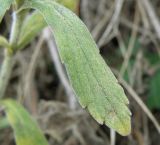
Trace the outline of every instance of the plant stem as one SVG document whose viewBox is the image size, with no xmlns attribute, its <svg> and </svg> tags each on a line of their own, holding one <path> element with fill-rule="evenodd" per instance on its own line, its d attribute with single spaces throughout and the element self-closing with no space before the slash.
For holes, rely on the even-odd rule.
<svg viewBox="0 0 160 145">
<path fill-rule="evenodd" d="M 10 48 L 6 48 L 4 52 L 4 60 L 2 64 L 2 66 L 0 70 L 0 99 L 2 99 L 4 95 L 6 89 L 11 75 L 14 63 L 14 55 L 17 49 L 16 47 L 17 43 L 17 42 L 19 35 L 21 24 L 22 23 L 20 17 L 21 19 L 21 15 L 17 14 L 19 13 L 14 12 L 13 15 L 13 21 L 10 35 L 10 39 L 9 44 L 10 42 Z"/>
<path fill-rule="evenodd" d="M 13 56 L 9 53 L 7 49 L 6 48 L 5 53 L 4 60 L 1 68 L 0 77 L 0 100 L 4 95 L 5 91 L 9 81 L 9 79 L 11 75 L 12 70 L 14 62 L 13 61 Z"/>
<path fill-rule="evenodd" d="M 14 12 L 12 16 L 12 20 L 13 18 L 12 22 L 13 21 L 11 30 L 10 39 L 10 45 L 11 45 L 13 50 L 15 50 L 16 45 L 18 37 L 19 37 L 19 33 L 21 24 L 21 17 L 20 19 L 21 16 L 15 12 Z"/>
</svg>

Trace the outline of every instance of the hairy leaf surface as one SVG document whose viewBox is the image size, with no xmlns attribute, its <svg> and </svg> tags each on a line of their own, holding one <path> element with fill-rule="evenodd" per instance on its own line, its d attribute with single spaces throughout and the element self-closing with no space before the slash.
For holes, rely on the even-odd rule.
<svg viewBox="0 0 160 145">
<path fill-rule="evenodd" d="M 14 131 L 15 136 L 16 140 L 16 144 L 19 145 L 48 145 L 47 141 L 46 140 L 38 126 L 36 122 L 32 119 L 27 111 L 18 103 L 14 101 L 10 100 L 7 100 L 0 103 L 5 107 L 5 110 L 9 124 L 11 125 Z"/>
<path fill-rule="evenodd" d="M 127 106 L 128 100 L 122 88 L 118 83 L 115 77 L 100 55 L 97 47 L 87 28 L 79 18 L 69 10 L 66 8 L 51 0 L 27 0 L 26 7 L 30 7 L 36 9 L 41 13 L 52 30 L 58 47 L 62 62 L 65 64 L 71 83 L 76 93 L 80 103 L 84 108 L 86 107 L 94 118 L 100 123 L 102 124 L 104 123 L 118 132 L 122 135 L 128 135 L 131 129 L 130 122 L 130 116 L 131 114 Z"/>
<path fill-rule="evenodd" d="M 7 8 L 8 10 L 10 6 L 14 0 L 0 0 L 0 23 L 4 15 L 7 10 Z"/>
</svg>

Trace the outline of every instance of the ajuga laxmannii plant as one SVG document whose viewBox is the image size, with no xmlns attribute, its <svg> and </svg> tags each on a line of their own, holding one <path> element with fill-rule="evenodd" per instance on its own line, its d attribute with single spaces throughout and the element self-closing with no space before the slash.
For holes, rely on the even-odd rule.
<svg viewBox="0 0 160 145">
<path fill-rule="evenodd" d="M 127 106 L 129 102 L 121 86 L 119 85 L 117 80 L 99 53 L 97 46 L 88 30 L 82 21 L 71 11 L 54 0 L 0 0 L 0 23 L 8 8 L 9 9 L 12 5 L 14 10 L 12 28 L 10 34 L 10 39 L 8 40 L 2 36 L 0 36 L 0 46 L 4 47 L 4 60 L 0 71 L 0 97 L 2 100 L 12 70 L 14 59 L 14 55 L 32 41 L 39 31 L 43 29 L 47 25 L 49 25 L 54 36 L 58 48 L 62 63 L 65 65 L 71 84 L 82 107 L 87 109 L 94 119 L 101 124 L 105 124 L 120 134 L 124 136 L 129 134 L 131 129 L 130 120 L 130 116 L 131 114 Z M 47 143 L 37 126 L 32 120 L 29 115 L 20 104 L 10 100 L 6 101 L 1 100 L 1 105 L 6 107 L 5 108 L 8 120 L 14 130 L 16 141 L 18 145 L 46 145 Z M 35 10 L 30 16 L 26 18 L 29 13 L 29 9 L 33 9 Z M 30 138 L 30 132 L 34 135 Z M 36 23 L 39 25 L 34 25 Z"/>
</svg>

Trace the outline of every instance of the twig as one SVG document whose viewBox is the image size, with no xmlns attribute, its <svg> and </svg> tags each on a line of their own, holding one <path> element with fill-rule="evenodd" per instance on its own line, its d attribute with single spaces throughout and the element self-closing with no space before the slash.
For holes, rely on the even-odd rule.
<svg viewBox="0 0 160 145">
<path fill-rule="evenodd" d="M 104 29 L 108 22 L 110 18 L 112 13 L 113 13 L 114 8 L 113 5 L 110 9 L 112 10 L 105 10 L 105 14 L 106 13 L 104 17 L 97 23 L 97 26 L 96 24 L 92 31 L 92 33 L 93 37 L 96 42 L 98 41 L 99 37 L 101 37 L 102 30 Z"/>
<path fill-rule="evenodd" d="M 154 10 L 154 9 L 149 0 L 141 0 L 147 12 L 150 19 L 150 21 L 152 24 L 159 39 L 160 39 L 160 22 Z"/>
<path fill-rule="evenodd" d="M 36 46 L 32 56 L 31 59 L 30 63 L 27 70 L 28 70 L 26 74 L 25 72 L 24 81 L 25 83 L 24 84 L 23 97 L 21 96 L 20 101 L 24 101 L 22 100 L 25 99 L 25 102 L 27 106 L 32 113 L 35 113 L 36 111 L 36 105 L 38 104 L 34 103 L 34 105 L 31 105 L 33 104 L 29 102 L 36 102 L 38 101 L 35 101 L 37 98 L 35 94 L 33 95 L 31 95 L 31 87 L 33 91 L 34 85 L 34 81 L 33 83 L 36 68 L 40 52 L 42 52 L 39 50 L 41 50 L 43 42 L 44 42 L 44 38 L 42 35 L 39 39 L 39 40 Z"/>
<path fill-rule="evenodd" d="M 145 9 L 142 4 L 142 1 L 141 0 L 137 0 L 137 6 L 138 4 L 139 11 L 141 15 L 142 21 L 145 29 L 148 30 L 149 30 L 150 26 L 150 25 L 147 15 L 145 11 Z M 147 32 L 146 31 L 142 33 L 144 33 L 145 36 Z"/>
<path fill-rule="evenodd" d="M 104 32 L 104 33 L 100 39 L 98 43 L 99 46 L 102 46 L 105 41 L 105 40 L 108 36 L 112 30 L 115 25 L 117 25 L 117 21 L 118 21 L 121 10 L 124 2 L 124 0 L 116 0 L 115 3 L 115 11 L 111 20 L 109 24 L 108 25 L 108 26 Z"/>
<path fill-rule="evenodd" d="M 47 28 L 46 28 L 43 33 L 49 48 L 53 62 L 54 62 L 57 72 L 62 83 L 64 87 L 68 97 L 70 98 L 68 100 L 69 106 L 73 109 L 77 108 L 76 107 L 76 102 L 77 102 L 75 98 L 75 95 L 72 88 L 71 87 L 65 72 L 61 63 L 59 55 L 57 49 L 56 45 L 53 39 L 51 39 L 51 33 L 49 29 Z"/>
<path fill-rule="evenodd" d="M 121 68 L 120 73 L 122 76 L 123 76 L 128 66 L 130 58 L 132 54 L 132 52 L 134 48 L 135 43 L 137 34 L 137 32 L 134 28 L 132 31 L 132 32 L 129 44 L 128 49 L 125 56 L 124 61 Z M 137 10 L 135 11 L 134 24 L 137 25 L 139 24 L 139 19 L 140 19 L 139 15 L 139 11 Z"/>
<path fill-rule="evenodd" d="M 112 129 L 110 129 L 110 136 L 111 140 L 110 138 L 111 142 L 110 140 L 110 145 L 115 145 L 116 143 L 116 132 Z"/>
<path fill-rule="evenodd" d="M 143 116 L 142 115 L 143 119 L 143 128 L 144 132 L 143 130 L 144 134 L 143 136 L 145 137 L 143 137 L 144 139 L 144 144 L 146 145 L 150 145 L 150 137 L 149 130 L 148 119 L 146 115 L 144 114 L 142 114 Z"/>
<path fill-rule="evenodd" d="M 26 82 L 24 86 L 24 96 L 27 96 L 28 93 L 27 93 L 29 90 L 31 83 L 30 85 L 32 78 L 33 80 L 35 68 L 37 63 L 37 59 L 40 53 L 40 50 L 42 45 L 44 41 L 44 38 L 42 37 L 41 36 L 36 46 L 35 50 L 33 54 L 29 65 L 28 70 L 26 74 L 25 81 Z"/>
<path fill-rule="evenodd" d="M 126 27 L 130 29 L 136 29 L 134 30 L 141 34 L 145 34 L 143 33 L 145 32 L 147 36 L 154 38 L 152 39 L 157 39 L 157 35 L 153 34 L 152 33 L 149 29 L 145 28 L 141 27 L 143 26 L 138 26 L 134 24 L 132 23 L 134 22 L 131 22 L 123 17 L 120 18 L 120 23 L 124 25 Z"/>
<path fill-rule="evenodd" d="M 114 30 L 117 35 L 116 35 L 119 46 L 123 57 L 125 60 L 125 54 L 127 50 L 126 46 L 125 45 L 124 41 L 120 32 L 116 27 Z M 129 63 L 128 66 L 127 70 L 128 76 L 130 76 L 131 72 L 131 67 Z M 130 83 L 131 81 L 131 77 L 129 77 L 129 81 Z"/>
</svg>

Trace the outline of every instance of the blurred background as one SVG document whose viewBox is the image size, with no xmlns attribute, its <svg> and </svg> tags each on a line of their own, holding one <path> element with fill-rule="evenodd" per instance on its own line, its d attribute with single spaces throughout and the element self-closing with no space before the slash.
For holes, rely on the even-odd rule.
<svg viewBox="0 0 160 145">
<path fill-rule="evenodd" d="M 66 4 L 78 15 L 87 26 L 96 42 L 99 48 L 100 53 L 117 77 L 130 101 L 130 107 L 132 114 L 132 131 L 130 135 L 126 137 L 122 137 L 103 125 L 99 125 L 89 114 L 89 113 L 81 108 L 69 83 L 64 66 L 61 64 L 55 43 L 50 31 L 46 28 L 23 50 L 16 55 L 16 63 L 5 96 L 12 97 L 23 102 L 27 109 L 38 122 L 51 145 L 160 145 L 160 58 L 160 0 L 94 0 L 68 1 L 66 0 Z M 0 145 L 15 145 L 13 137 L 13 133 L 10 127 L 5 128 L 0 125 Z M 8 11 L 0 26 L 0 33 L 7 37 L 10 31 L 11 17 L 11 12 Z M 3 57 L 2 51 L 0 48 L 0 63 L 2 63 Z"/>
</svg>

